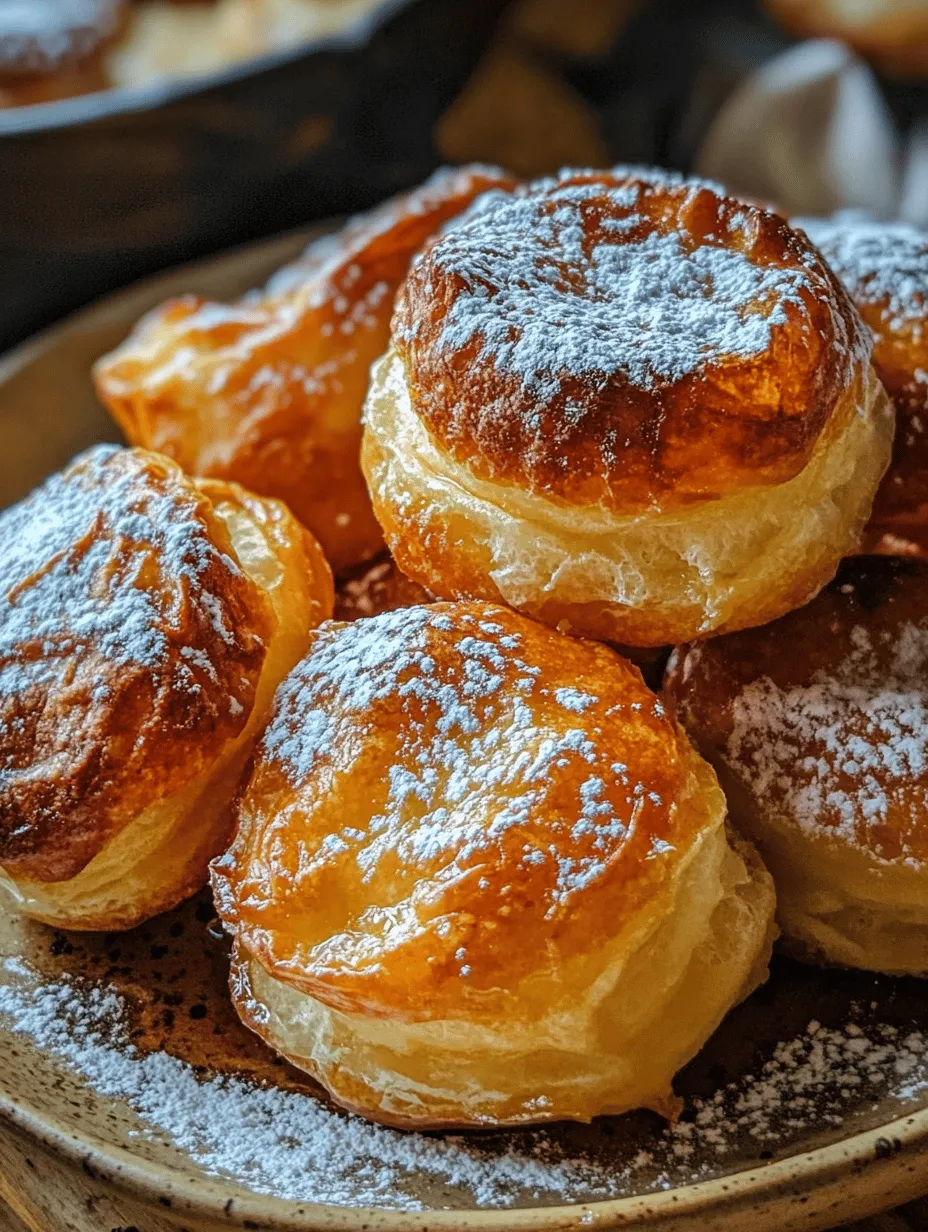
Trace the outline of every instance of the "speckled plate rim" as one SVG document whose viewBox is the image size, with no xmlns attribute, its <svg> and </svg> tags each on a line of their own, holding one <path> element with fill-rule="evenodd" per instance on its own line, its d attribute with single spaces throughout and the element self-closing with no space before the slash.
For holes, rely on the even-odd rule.
<svg viewBox="0 0 928 1232">
<path fill-rule="evenodd" d="M 291 1201 L 255 1193 L 232 1181 L 185 1176 L 181 1170 L 137 1159 L 129 1150 L 73 1130 L 0 1088 L 0 1117 L 86 1169 L 146 1200 L 198 1221 L 219 1221 L 240 1229 L 330 1232 L 400 1232 L 465 1229 L 483 1232 L 552 1232 L 577 1228 L 664 1228 L 679 1232 L 742 1231 L 748 1219 L 752 1232 L 812 1232 L 851 1218 L 860 1219 L 923 1195 L 928 1189 L 928 1107 L 826 1146 L 729 1175 L 658 1192 L 589 1203 L 516 1209 L 423 1211 L 414 1212 Z M 338 221 L 246 246 L 150 278 L 101 299 L 0 357 L 0 387 L 26 365 L 38 360 L 69 335 L 118 321 L 131 322 L 162 298 L 179 293 L 191 278 L 210 281 L 248 270 L 258 283 L 264 269 L 292 259 L 309 239 L 338 225 Z"/>
</svg>

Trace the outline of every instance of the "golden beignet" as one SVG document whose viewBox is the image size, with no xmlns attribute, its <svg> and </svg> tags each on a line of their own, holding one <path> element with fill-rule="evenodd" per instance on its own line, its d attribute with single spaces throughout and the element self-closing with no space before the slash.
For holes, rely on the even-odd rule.
<svg viewBox="0 0 928 1232">
<path fill-rule="evenodd" d="M 803 38 L 834 38 L 846 43 L 887 73 L 910 77 L 920 77 L 928 74 L 928 6 L 924 0 L 765 0 L 766 7 L 791 33 Z"/>
<path fill-rule="evenodd" d="M 717 768 L 735 822 L 759 847 L 777 884 L 778 920 L 792 948 L 810 960 L 894 973 L 928 975 L 928 566 L 921 561 L 859 556 L 844 563 L 835 581 L 806 607 L 765 628 L 742 632 L 676 651 L 668 670 L 665 695 L 701 751 Z"/>
<path fill-rule="evenodd" d="M 897 422 L 892 461 L 877 494 L 864 546 L 894 552 L 893 539 L 909 540 L 921 546 L 928 545 L 928 234 L 906 224 L 878 222 L 847 214 L 830 219 L 802 219 L 795 223 L 807 233 L 844 285 L 875 338 L 873 364 L 896 409 Z"/>
<path fill-rule="evenodd" d="M 188 473 L 236 480 L 257 493 L 282 499 L 319 540 L 336 573 L 376 554 L 384 546 L 359 466 L 360 418 L 371 363 L 387 346 L 394 295 L 416 250 L 443 224 L 488 187 L 509 181 L 490 169 L 466 168 L 439 173 L 414 192 L 396 199 L 349 225 L 342 235 L 312 246 L 305 261 L 283 270 L 262 295 L 251 295 L 232 305 L 213 303 L 193 295 L 170 301 L 141 320 L 125 343 L 94 366 L 98 393 L 131 443 L 159 450 L 179 462 Z"/>
<path fill-rule="evenodd" d="M 766 621 L 807 600 L 832 576 L 840 558 L 856 545 L 892 443 L 892 408 L 869 363 L 871 340 L 846 294 L 807 239 L 775 214 L 721 195 L 702 182 L 667 176 L 576 172 L 508 193 L 488 193 L 416 259 L 397 302 L 391 348 L 371 373 L 362 461 L 386 540 L 402 571 L 444 598 L 498 598 L 549 623 L 596 638 L 636 646 L 655 646 Z"/>
<path fill-rule="evenodd" d="M 435 595 L 403 575 L 392 558 L 386 554 L 373 562 L 367 562 L 339 580 L 335 596 L 334 619 L 344 622 L 374 616 L 384 612 L 435 602 Z"/>
<path fill-rule="evenodd" d="M 644 1105 L 670 1112 L 672 1075 L 698 1050 L 729 1008 L 765 978 L 772 936 L 773 896 L 768 876 L 750 849 L 728 843 L 724 800 L 714 775 L 630 665 L 605 647 L 566 638 L 503 607 L 473 602 L 408 608 L 348 624 L 328 623 L 314 634 L 309 654 L 278 691 L 275 710 L 237 804 L 237 832 L 229 851 L 211 865 L 218 912 L 234 938 L 232 992 L 240 1016 L 273 1047 L 322 1082 L 340 1103 L 378 1121 L 409 1126 L 512 1124 L 595 1115 Z"/>
<path fill-rule="evenodd" d="M 0 891 L 27 915 L 67 928 L 124 929 L 179 902 L 206 882 L 208 862 L 229 840 L 231 799 L 254 739 L 267 719 L 275 688 L 307 649 L 310 629 L 332 613 L 332 578 L 319 546 L 280 502 L 257 498 L 230 482 L 188 479 L 174 462 L 144 450 L 100 446 L 82 455 L 0 519 Z"/>
</svg>

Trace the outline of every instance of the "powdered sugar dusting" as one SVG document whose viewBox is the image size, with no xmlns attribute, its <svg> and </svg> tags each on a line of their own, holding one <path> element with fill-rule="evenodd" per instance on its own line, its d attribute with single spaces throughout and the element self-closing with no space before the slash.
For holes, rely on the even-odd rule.
<svg viewBox="0 0 928 1232">
<path fill-rule="evenodd" d="M 748 774 L 752 793 L 761 798 L 772 794 L 787 815 L 812 832 L 839 834 L 848 842 L 858 842 L 861 821 L 868 830 L 887 822 L 895 809 L 906 815 L 923 815 L 928 805 L 928 628 L 909 624 L 895 630 L 881 630 L 873 635 L 860 624 L 852 632 L 848 652 L 833 670 L 816 672 L 808 684 L 782 689 L 766 676 L 748 684 L 733 702 L 733 728 L 727 747 L 727 759 Z M 874 854 L 881 854 L 874 838 Z"/>
<path fill-rule="evenodd" d="M 403 707 L 405 718 L 403 760 L 390 768 L 387 801 L 362 834 L 350 825 L 329 835 L 325 843 L 342 851 L 357 849 L 364 880 L 373 880 L 384 857 L 397 855 L 406 867 L 447 860 L 464 868 L 477 852 L 495 849 L 508 832 L 524 829 L 523 863 L 551 867 L 553 901 L 561 903 L 606 873 L 610 860 L 661 797 L 609 754 L 612 744 L 583 717 L 600 699 L 574 687 L 549 689 L 538 666 L 526 661 L 522 635 L 473 613 L 456 613 L 454 623 L 440 606 L 403 609 L 317 635 L 310 655 L 291 675 L 278 693 L 275 713 L 263 739 L 264 756 L 279 759 L 298 783 L 305 780 L 346 736 L 339 723 L 377 722 L 371 708 L 387 700 Z M 541 811 L 554 782 L 577 780 L 573 856 L 560 853 L 543 826 L 536 832 L 530 821 Z M 633 709 L 642 710 L 641 701 L 609 708 L 605 722 L 634 724 Z M 453 663 L 437 667 L 434 640 L 453 644 Z M 650 705 L 655 716 L 664 714 L 656 698 Z"/>
<path fill-rule="evenodd" d="M 547 1141 L 526 1134 L 523 1149 L 495 1156 L 463 1138 L 431 1137 L 385 1129 L 336 1111 L 310 1095 L 258 1085 L 231 1076 L 201 1079 L 191 1066 L 160 1051 L 142 1055 L 127 1039 L 124 1003 L 110 991 L 67 979 L 42 984 L 20 963 L 10 959 L 0 991 L 0 1011 L 12 1031 L 25 1035 L 86 1079 L 98 1095 L 125 1100 L 141 1119 L 140 1136 L 167 1138 L 211 1175 L 232 1177 L 255 1192 L 296 1200 L 408 1210 L 422 1209 L 422 1203 L 410 1194 L 410 1182 L 427 1173 L 438 1185 L 464 1188 L 476 1205 L 508 1206 L 525 1193 L 569 1198 L 580 1192 L 605 1191 L 606 1177 L 584 1161 L 560 1158 Z"/>
<path fill-rule="evenodd" d="M 66 977 L 47 980 L 19 959 L 9 958 L 0 967 L 0 1025 L 47 1053 L 63 1071 L 78 1075 L 100 1098 L 131 1107 L 138 1121 L 132 1134 L 140 1140 L 173 1147 L 207 1175 L 231 1180 L 251 1191 L 290 1200 L 410 1211 L 465 1206 L 492 1208 L 583 1201 L 674 1188 L 772 1154 L 806 1149 L 808 1134 L 835 1137 L 850 1127 L 847 1117 L 862 1108 L 884 1107 L 886 1121 L 923 1097 L 928 1085 L 928 1039 L 913 1024 L 885 1022 L 857 1005 L 843 1025 L 814 1022 L 760 1054 L 744 1074 L 710 1094 L 688 1100 L 680 1121 L 671 1127 L 633 1117 L 602 1121 L 609 1134 L 583 1130 L 572 1147 L 539 1130 L 495 1135 L 424 1135 L 383 1129 L 334 1110 L 313 1095 L 254 1083 L 239 1077 L 197 1074 L 190 1064 L 162 1052 L 142 1053 L 129 1040 L 129 1007 L 109 988 Z"/>
<path fill-rule="evenodd" d="M 722 1156 L 730 1152 L 736 1135 L 748 1135 L 761 1144 L 775 1143 L 787 1133 L 823 1123 L 841 1127 L 843 1106 L 850 1096 L 873 1096 L 890 1085 L 901 1098 L 911 1097 L 927 1086 L 928 1042 L 922 1032 L 880 1022 L 866 1029 L 851 1020 L 843 1029 L 826 1028 L 813 1019 L 801 1035 L 778 1044 L 770 1057 L 745 1081 L 730 1083 L 710 1097 L 694 1100 L 691 1117 L 678 1124 L 672 1132 L 677 1157 L 686 1159 L 707 1148 Z"/>
<path fill-rule="evenodd" d="M 890 329 L 909 329 L 917 341 L 921 340 L 923 329 L 922 323 L 928 309 L 928 234 L 908 224 L 879 222 L 846 210 L 829 219 L 798 219 L 795 225 L 802 228 L 821 252 L 854 299 L 861 304 L 884 305 Z"/>
<path fill-rule="evenodd" d="M 615 185 L 550 181 L 515 194 L 486 193 L 426 257 L 458 285 L 441 337 L 442 345 L 458 350 L 475 341 L 501 374 L 518 374 L 524 385 L 545 394 L 561 375 L 625 373 L 631 382 L 646 389 L 682 378 L 725 356 L 749 358 L 767 349 L 773 327 L 786 322 L 786 305 L 801 303 L 800 292 L 813 289 L 804 269 L 757 264 L 740 249 L 715 242 L 687 243 L 679 233 L 653 231 L 635 209 L 641 189 L 635 182 Z"/>
<path fill-rule="evenodd" d="M 221 599 L 209 588 L 208 571 L 218 563 L 225 574 L 240 576 L 240 568 L 211 542 L 192 496 L 182 499 L 176 487 L 146 481 L 141 463 L 136 464 L 131 453 L 114 446 L 99 446 L 77 459 L 70 470 L 52 477 L 24 501 L 0 514 L 0 595 L 0 697 L 13 697 L 37 686 L 48 687 L 88 655 L 117 667 L 135 665 L 156 671 L 170 662 L 175 688 L 196 692 L 204 655 L 192 648 L 171 656 L 170 629 L 186 607 L 198 612 L 203 628 L 213 628 L 225 641 L 235 643 L 235 633 L 227 627 Z"/>
<path fill-rule="evenodd" d="M 114 32 L 120 5 L 118 0 L 5 0 L 0 7 L 0 68 L 24 71 L 44 71 L 66 60 L 79 59 L 91 53 L 102 39 Z"/>
</svg>

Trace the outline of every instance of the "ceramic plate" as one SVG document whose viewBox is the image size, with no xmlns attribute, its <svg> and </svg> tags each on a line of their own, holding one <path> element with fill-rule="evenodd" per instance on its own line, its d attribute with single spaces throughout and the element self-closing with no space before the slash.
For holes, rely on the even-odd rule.
<svg viewBox="0 0 928 1232">
<path fill-rule="evenodd" d="M 226 996 L 227 948 L 207 894 L 129 934 L 84 937 L 0 917 L 0 1113 L 63 1152 L 171 1209 L 186 1222 L 217 1217 L 238 1228 L 561 1229 L 585 1226 L 684 1229 L 816 1230 L 899 1203 L 928 1190 L 928 984 L 844 972 L 816 971 L 777 957 L 769 983 L 732 1014 L 676 1084 L 687 1105 L 675 1128 L 648 1113 L 543 1131 L 417 1136 L 371 1127 L 332 1108 L 313 1084 L 278 1060 L 238 1024 Z M 299 250 L 306 237 L 287 237 L 166 275 L 103 301 L 0 361 L 0 499 L 12 502 L 87 444 L 115 435 L 93 394 L 88 372 L 92 360 L 118 342 L 141 313 L 170 294 L 191 291 L 227 298 L 251 287 Z"/>
</svg>

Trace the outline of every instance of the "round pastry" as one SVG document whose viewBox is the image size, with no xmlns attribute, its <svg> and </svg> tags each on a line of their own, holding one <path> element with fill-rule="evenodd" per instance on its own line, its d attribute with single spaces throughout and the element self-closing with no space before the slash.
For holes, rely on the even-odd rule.
<svg viewBox="0 0 928 1232">
<path fill-rule="evenodd" d="M 0 519 L 0 891 L 24 913 L 46 922 L 78 930 L 127 928 L 177 903 L 206 882 L 208 861 L 228 842 L 231 798 L 280 682 L 307 649 L 310 628 L 332 613 L 332 581 L 320 548 L 280 502 L 253 497 L 233 483 L 189 480 L 171 461 L 145 451 L 100 446 L 81 456 Z"/>
<path fill-rule="evenodd" d="M 856 545 L 890 452 L 893 410 L 869 363 L 871 340 L 846 294 L 807 239 L 776 215 L 678 177 L 577 172 L 508 193 L 488 193 L 416 259 L 397 303 L 391 348 L 371 373 L 362 460 L 384 535 L 402 571 L 444 598 L 498 598 L 555 626 L 630 646 L 656 646 L 765 622 L 804 602 L 832 577 L 839 559 Z"/>
<path fill-rule="evenodd" d="M 921 77 L 928 74 L 928 7 L 923 0 L 765 0 L 766 7 L 790 32 L 802 38 L 819 37 L 834 38 L 846 43 L 865 56 L 887 73 L 909 77 Z"/>
<path fill-rule="evenodd" d="M 928 234 L 907 225 L 872 221 L 849 212 L 830 219 L 802 219 L 795 223 L 807 233 L 847 289 L 874 337 L 873 365 L 896 408 L 897 423 L 892 462 L 877 494 L 864 546 L 897 553 L 900 540 L 924 551 L 928 544 Z"/>
<path fill-rule="evenodd" d="M 192 296 L 170 301 L 143 319 L 123 345 L 99 361 L 94 371 L 98 392 L 131 443 L 161 451 L 180 463 L 188 473 L 236 480 L 257 493 L 282 499 L 319 540 L 337 573 L 378 553 L 383 545 L 359 466 L 360 416 L 371 364 L 387 346 L 394 295 L 416 250 L 444 223 L 490 186 L 508 182 L 492 169 L 469 168 L 440 172 L 412 194 L 397 199 L 349 225 L 343 235 L 311 249 L 305 261 L 281 272 L 263 295 L 251 295 L 235 305 L 221 305 Z"/>
<path fill-rule="evenodd" d="M 234 939 L 232 993 L 241 1018 L 279 1052 L 322 1082 L 338 1102 L 375 1120 L 403 1126 L 474 1126 L 574 1119 L 641 1106 L 672 1112 L 671 1077 L 702 1045 L 727 1010 L 765 978 L 772 936 L 773 896 L 769 878 L 751 849 L 728 841 L 725 800 L 712 773 L 629 663 L 604 647 L 564 637 L 506 608 L 473 602 L 408 608 L 348 624 L 328 623 L 314 634 L 309 654 L 285 682 L 237 804 L 237 831 L 231 848 L 211 866 L 217 909 Z"/>
<path fill-rule="evenodd" d="M 435 596 L 403 575 L 388 554 L 375 561 L 366 563 L 341 579 L 336 590 L 333 616 L 336 620 L 345 622 L 377 615 L 383 612 L 434 602 Z"/>
<path fill-rule="evenodd" d="M 676 650 L 668 670 L 666 696 L 701 751 L 715 765 L 729 801 L 733 821 L 757 843 L 776 883 L 779 922 L 791 947 L 809 960 L 900 974 L 928 975 L 928 565 L 920 561 L 860 556 L 844 563 L 835 581 L 809 605 L 771 625 Z"/>
</svg>

